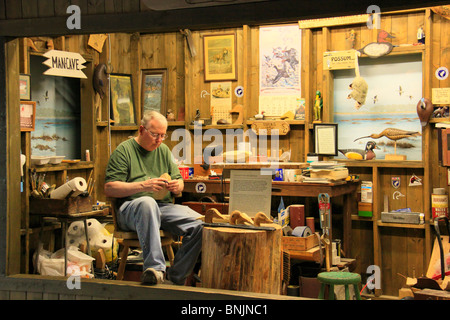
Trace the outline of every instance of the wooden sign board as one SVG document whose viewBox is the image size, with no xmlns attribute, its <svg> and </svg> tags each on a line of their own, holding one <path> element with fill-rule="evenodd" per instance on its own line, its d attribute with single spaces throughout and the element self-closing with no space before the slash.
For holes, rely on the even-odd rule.
<svg viewBox="0 0 450 320">
<path fill-rule="evenodd" d="M 363 23 L 367 23 L 370 15 L 368 14 L 364 14 L 360 15 L 357 15 L 340 17 L 336 17 L 316 19 L 302 20 L 298 22 L 300 29 L 313 28 L 325 27 L 342 25 L 346 25 Z"/>
<path fill-rule="evenodd" d="M 323 52 L 323 70 L 334 70 L 347 69 L 351 69 L 355 68 L 355 64 L 356 60 L 355 51 L 353 50 L 348 50 L 344 51 Z"/>
<path fill-rule="evenodd" d="M 443 104 L 447 105 L 450 104 L 450 88 L 432 88 L 432 103 L 435 104 Z"/>
<path fill-rule="evenodd" d="M 274 120 L 275 121 L 267 120 L 263 120 L 259 121 L 254 121 L 251 126 L 251 129 L 258 135 L 262 134 L 265 135 L 270 135 L 272 134 L 272 130 L 278 130 L 278 135 L 285 135 L 290 131 L 290 127 L 288 122 L 286 121 Z"/>
<path fill-rule="evenodd" d="M 78 53 L 56 50 L 51 50 L 42 55 L 48 59 L 42 63 L 50 68 L 44 72 L 45 75 L 49 75 L 65 77 L 81 78 L 86 79 L 86 75 L 81 71 L 86 67 L 82 65 L 87 61 Z"/>
</svg>

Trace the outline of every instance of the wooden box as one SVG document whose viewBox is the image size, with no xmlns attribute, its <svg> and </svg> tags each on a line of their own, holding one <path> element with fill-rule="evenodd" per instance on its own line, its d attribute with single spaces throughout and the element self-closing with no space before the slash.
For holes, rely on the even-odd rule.
<svg viewBox="0 0 450 320">
<path fill-rule="evenodd" d="M 360 202 L 358 204 L 358 215 L 364 217 L 372 217 L 373 214 L 372 203 L 368 203 Z"/>
<path fill-rule="evenodd" d="M 285 236 L 282 237 L 282 247 L 284 251 L 306 251 L 314 247 L 319 245 L 318 238 L 315 234 L 314 234 L 307 237 L 303 237 Z"/>
<path fill-rule="evenodd" d="M 67 199 L 44 199 L 30 198 L 29 207 L 30 205 L 30 213 L 33 214 L 47 215 L 51 216 L 58 215 L 67 215 L 79 213 L 92 211 L 92 199 L 90 196 L 86 197 L 76 196 L 78 197 L 71 197 Z"/>
</svg>

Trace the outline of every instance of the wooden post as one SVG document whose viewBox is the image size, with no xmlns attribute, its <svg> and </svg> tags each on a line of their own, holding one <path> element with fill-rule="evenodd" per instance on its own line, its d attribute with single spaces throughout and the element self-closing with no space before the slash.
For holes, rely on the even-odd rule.
<svg viewBox="0 0 450 320">
<path fill-rule="evenodd" d="M 203 231 L 202 266 L 202 281 L 203 287 L 212 288 L 275 294 L 281 294 L 282 266 L 281 228 L 277 225 L 269 224 L 277 229 L 275 231 L 255 230 L 220 227 L 205 227 Z"/>
</svg>

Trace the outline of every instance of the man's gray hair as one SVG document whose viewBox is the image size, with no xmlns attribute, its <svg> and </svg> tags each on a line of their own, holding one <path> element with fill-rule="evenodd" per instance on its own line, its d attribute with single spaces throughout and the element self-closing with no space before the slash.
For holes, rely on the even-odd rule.
<svg viewBox="0 0 450 320">
<path fill-rule="evenodd" d="M 160 113 L 156 111 L 152 110 L 147 110 L 146 112 L 145 110 L 143 117 L 141 121 L 141 125 L 144 126 L 145 129 L 147 125 L 152 119 L 154 119 L 156 120 L 167 127 L 168 125 L 166 117 L 165 117 Z"/>
</svg>

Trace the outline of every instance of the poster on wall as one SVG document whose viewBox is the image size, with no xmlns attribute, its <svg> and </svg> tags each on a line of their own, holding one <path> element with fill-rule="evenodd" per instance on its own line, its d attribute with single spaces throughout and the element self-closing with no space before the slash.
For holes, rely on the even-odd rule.
<svg viewBox="0 0 450 320">
<path fill-rule="evenodd" d="M 349 85 L 355 77 L 354 69 L 334 71 L 334 122 L 338 123 L 339 149 L 364 149 L 368 141 L 375 141 L 379 149 L 375 149 L 376 159 L 385 159 L 386 154 L 394 154 L 405 155 L 408 160 L 422 160 L 422 147 L 421 126 L 416 109 L 417 103 L 422 96 L 422 61 L 420 55 L 387 56 L 374 59 L 367 58 L 359 59 L 360 71 L 361 76 L 367 81 L 368 87 L 366 102 L 358 111 L 354 107 L 354 101 L 347 98 L 350 92 Z M 389 132 L 398 129 L 418 133 L 396 141 L 389 139 Z M 345 158 L 341 154 L 338 158 Z"/>
<path fill-rule="evenodd" d="M 301 97 L 301 31 L 297 24 L 276 26 L 260 27 L 260 90 L 259 110 L 264 112 L 266 116 L 281 116 L 284 112 L 296 109 L 297 99 Z"/>
</svg>

